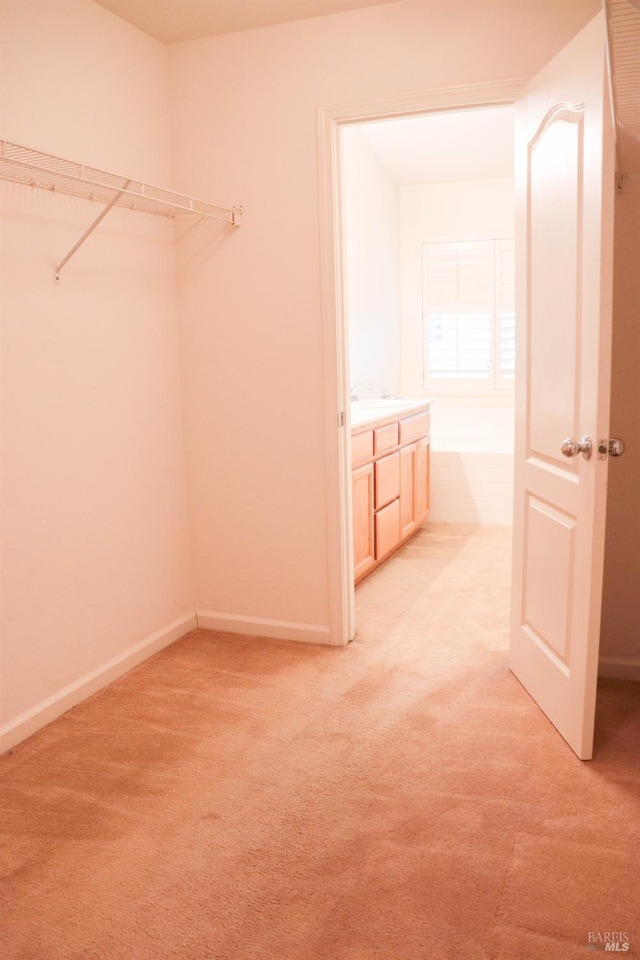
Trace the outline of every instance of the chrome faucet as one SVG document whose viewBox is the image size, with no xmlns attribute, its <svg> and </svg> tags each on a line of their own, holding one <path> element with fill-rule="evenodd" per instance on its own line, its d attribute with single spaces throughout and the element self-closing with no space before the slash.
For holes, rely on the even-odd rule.
<svg viewBox="0 0 640 960">
<path fill-rule="evenodd" d="M 373 387 L 366 381 L 361 381 L 354 385 L 350 389 L 350 398 L 351 402 L 356 402 L 359 400 L 358 391 L 360 387 L 365 387 L 372 391 Z"/>
</svg>

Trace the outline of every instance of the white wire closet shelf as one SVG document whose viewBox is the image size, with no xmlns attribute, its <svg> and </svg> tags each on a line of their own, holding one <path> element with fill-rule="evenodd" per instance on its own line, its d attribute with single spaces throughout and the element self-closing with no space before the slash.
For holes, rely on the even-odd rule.
<svg viewBox="0 0 640 960">
<path fill-rule="evenodd" d="M 105 205 L 102 211 L 68 254 L 55 268 L 55 279 L 59 281 L 59 272 L 113 206 L 177 220 L 219 220 L 238 227 L 243 210 L 242 206 L 225 208 L 175 192 L 49 154 L 4 140 L 0 140 L 0 178 L 101 203 Z"/>
<path fill-rule="evenodd" d="M 640 0 L 606 0 L 605 5 L 606 10 L 609 47 L 609 64 L 617 132 L 618 174 L 625 176 L 640 174 Z"/>
<path fill-rule="evenodd" d="M 57 191 L 90 200 L 106 203 L 111 202 L 116 194 L 120 195 L 114 205 L 146 213 L 173 218 L 210 218 L 237 224 L 242 207 L 224 208 L 165 189 L 147 184 L 3 140 L 0 140 L 0 177 L 51 191 Z"/>
</svg>

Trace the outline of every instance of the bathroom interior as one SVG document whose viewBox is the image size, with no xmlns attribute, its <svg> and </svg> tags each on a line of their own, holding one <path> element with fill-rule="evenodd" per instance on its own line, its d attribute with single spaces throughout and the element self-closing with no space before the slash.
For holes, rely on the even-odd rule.
<svg viewBox="0 0 640 960">
<path fill-rule="evenodd" d="M 351 428 L 375 416 L 403 409 L 394 398 L 430 402 L 430 523 L 496 525 L 509 527 L 512 523 L 515 323 L 513 243 L 514 231 L 513 106 L 501 106 L 452 111 L 343 126 L 341 148 L 345 315 L 347 319 Z"/>
</svg>

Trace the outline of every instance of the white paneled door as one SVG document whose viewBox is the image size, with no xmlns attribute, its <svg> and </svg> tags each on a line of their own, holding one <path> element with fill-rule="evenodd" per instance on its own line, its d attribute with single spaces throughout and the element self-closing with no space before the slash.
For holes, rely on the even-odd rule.
<svg viewBox="0 0 640 960">
<path fill-rule="evenodd" d="M 608 436 L 613 225 L 614 149 L 606 73 L 604 16 L 598 16 L 527 86 L 518 106 L 516 152 L 518 279 L 518 367 L 516 397 L 516 459 L 513 578 L 510 665 L 515 674 L 581 760 L 592 757 L 600 625 L 607 467 L 606 454 L 599 450 L 600 441 Z"/>
</svg>

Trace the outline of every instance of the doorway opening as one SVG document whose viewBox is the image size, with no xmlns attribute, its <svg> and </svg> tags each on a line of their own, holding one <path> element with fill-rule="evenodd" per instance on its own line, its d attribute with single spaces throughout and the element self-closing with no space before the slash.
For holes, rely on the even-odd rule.
<svg viewBox="0 0 640 960">
<path fill-rule="evenodd" d="M 513 106 L 522 92 L 524 80 L 507 80 L 423 91 L 382 98 L 375 101 L 347 103 L 329 108 L 319 108 L 317 114 L 319 155 L 320 241 L 322 293 L 321 300 L 324 366 L 325 458 L 327 501 L 328 571 L 330 642 L 336 645 L 347 644 L 355 635 L 351 498 L 351 451 L 349 391 L 349 358 L 343 261 L 344 234 L 341 195 L 341 130 L 348 125 L 484 107 Z"/>
<path fill-rule="evenodd" d="M 349 425 L 387 421 L 391 408 L 403 412 L 401 401 L 430 403 L 429 487 L 430 512 L 424 528 L 440 524 L 511 527 L 513 500 L 513 390 L 515 374 L 515 303 L 513 142 L 514 109 L 512 103 L 441 111 L 383 120 L 343 124 L 339 131 L 342 241 L 341 290 L 345 336 L 345 381 L 349 390 Z M 350 532 L 355 544 L 354 564 L 357 582 L 386 555 L 377 542 L 383 512 L 373 513 L 370 537 L 375 559 L 360 563 L 363 531 L 361 494 L 366 468 L 353 475 Z M 403 448 L 384 462 L 391 470 L 397 454 L 401 472 Z M 404 496 L 401 481 L 398 488 L 399 504 Z M 393 508 L 385 503 L 379 505 L 387 514 Z"/>
</svg>

